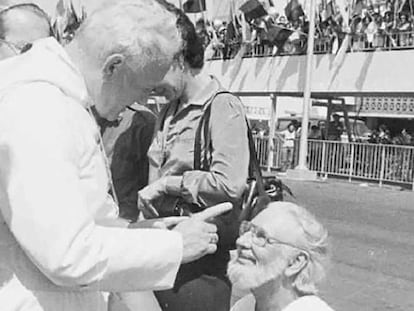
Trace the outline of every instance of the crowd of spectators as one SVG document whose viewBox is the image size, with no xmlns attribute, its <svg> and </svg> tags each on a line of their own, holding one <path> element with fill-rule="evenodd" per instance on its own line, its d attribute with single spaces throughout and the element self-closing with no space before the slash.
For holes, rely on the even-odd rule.
<svg viewBox="0 0 414 311">
<path fill-rule="evenodd" d="M 344 11 L 333 1 L 322 3 L 318 6 L 318 11 L 315 32 L 315 53 L 336 53 L 344 42 L 347 46 L 347 50 L 352 51 L 374 50 L 381 49 L 408 48 L 413 46 L 413 38 L 412 33 L 414 18 L 413 12 L 414 0 L 403 1 L 397 0 L 358 0 L 354 6 Z M 248 55 L 259 56 L 302 54 L 306 53 L 306 46 L 308 30 L 308 18 L 301 9 L 289 14 L 285 9 L 285 12 L 277 12 L 274 6 L 267 10 L 267 15 L 252 19 L 245 19 L 243 15 L 235 16 L 233 21 L 222 21 L 218 20 L 208 21 L 201 20 L 197 22 L 197 30 L 204 36 L 206 47 L 210 42 L 215 52 L 215 58 L 233 58 L 243 45 L 247 47 L 244 53 Z"/>
<path fill-rule="evenodd" d="M 369 142 L 372 143 L 384 144 L 405 145 L 414 145 L 414 141 L 413 137 L 406 128 L 404 128 L 398 133 L 394 135 L 393 136 L 391 132 L 386 125 L 382 124 L 378 127 L 379 128 L 372 132 Z"/>
<path fill-rule="evenodd" d="M 364 142 L 378 144 L 401 145 L 414 145 L 414 139 L 407 129 L 403 128 L 399 133 L 392 133 L 385 124 L 378 125 L 378 128 L 366 133 L 368 135 L 360 135 L 363 133 L 354 133 L 353 123 L 351 120 L 351 124 L 350 132 L 356 142 Z M 319 140 L 342 141 L 344 134 L 346 137 L 346 130 L 345 126 L 337 114 L 335 114 L 332 121 L 326 127 L 325 121 L 320 120 L 316 126 L 316 124 L 311 126 L 308 137 L 310 139 Z"/>
</svg>

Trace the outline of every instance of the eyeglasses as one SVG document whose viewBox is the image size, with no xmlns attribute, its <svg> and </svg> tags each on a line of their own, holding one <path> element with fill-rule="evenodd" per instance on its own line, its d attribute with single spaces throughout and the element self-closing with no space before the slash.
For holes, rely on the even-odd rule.
<svg viewBox="0 0 414 311">
<path fill-rule="evenodd" d="M 242 221 L 239 231 L 239 236 L 241 236 L 249 232 L 252 234 L 252 242 L 256 245 L 260 247 L 264 247 L 267 244 L 278 244 L 287 245 L 301 250 L 309 256 L 309 252 L 297 246 L 287 242 L 284 242 L 280 240 L 273 237 L 270 237 L 264 229 L 248 221 Z"/>
</svg>

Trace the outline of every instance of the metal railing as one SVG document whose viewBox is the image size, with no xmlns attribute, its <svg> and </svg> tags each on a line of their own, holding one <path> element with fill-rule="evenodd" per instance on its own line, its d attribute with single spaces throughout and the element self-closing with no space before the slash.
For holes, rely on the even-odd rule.
<svg viewBox="0 0 414 311">
<path fill-rule="evenodd" d="M 351 39 L 349 51 L 353 52 L 360 51 L 387 50 L 391 50 L 410 49 L 414 48 L 414 41 L 413 43 L 414 31 L 393 31 L 391 32 L 379 32 L 368 36 L 365 34 L 354 34 Z"/>
<path fill-rule="evenodd" d="M 347 143 L 336 141 L 308 140 L 308 165 L 309 169 L 326 176 L 337 176 L 346 177 L 350 180 L 357 179 L 376 181 L 381 185 L 385 182 L 411 185 L 414 191 L 414 146 L 387 145 L 363 143 Z M 282 150 L 282 139 L 275 137 L 273 146 L 268 145 L 269 137 L 255 137 L 257 152 L 260 163 L 263 168 L 279 170 L 283 165 L 281 156 Z M 298 151 L 295 147 L 295 153 L 293 167 L 298 163 Z"/>
<path fill-rule="evenodd" d="M 323 37 L 321 38 L 315 38 L 314 45 L 314 53 L 317 54 L 326 54 L 331 53 L 332 47 L 332 42 L 331 38 Z"/>
<path fill-rule="evenodd" d="M 273 143 L 269 145 L 269 137 L 262 137 L 257 135 L 254 136 L 257 155 L 259 163 L 262 167 L 267 169 L 270 171 L 271 169 L 275 170 L 281 168 L 283 163 L 282 162 L 281 152 L 283 141 L 279 136 L 273 137 Z"/>
<path fill-rule="evenodd" d="M 352 34 L 347 50 L 348 52 L 371 51 L 383 50 L 387 51 L 389 50 L 414 49 L 414 31 L 400 32 L 402 31 L 393 31 L 391 32 L 378 32 L 369 37 L 365 34 Z M 264 44 L 254 43 L 248 46 L 243 56 L 245 58 L 258 57 L 262 57 L 297 55 L 305 54 L 306 50 L 306 40 L 297 40 L 293 42 L 288 41 L 283 49 L 275 54 L 273 46 Z M 233 59 L 241 47 L 241 43 L 226 44 L 224 48 L 216 49 L 214 54 L 210 60 Z M 333 41 L 330 37 L 315 38 L 314 54 L 327 54 L 332 52 L 332 47 Z"/>
<path fill-rule="evenodd" d="M 308 140 L 308 163 L 309 169 L 316 171 L 322 174 L 348 177 L 350 181 L 354 178 L 359 179 L 373 180 L 377 181 L 381 184 L 385 182 L 408 184 L 413 185 L 414 151 L 414 146 L 387 145 L 360 143 L 345 143 L 334 141 L 328 141 Z"/>
</svg>

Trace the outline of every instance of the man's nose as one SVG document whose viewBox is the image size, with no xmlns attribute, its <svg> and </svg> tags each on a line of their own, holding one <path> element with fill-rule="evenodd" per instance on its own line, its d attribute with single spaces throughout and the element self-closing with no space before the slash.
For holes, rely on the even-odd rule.
<svg viewBox="0 0 414 311">
<path fill-rule="evenodd" d="M 251 232 L 247 232 L 243 234 L 236 240 L 236 244 L 238 248 L 249 248 L 251 247 L 252 239 L 252 234 Z"/>
</svg>

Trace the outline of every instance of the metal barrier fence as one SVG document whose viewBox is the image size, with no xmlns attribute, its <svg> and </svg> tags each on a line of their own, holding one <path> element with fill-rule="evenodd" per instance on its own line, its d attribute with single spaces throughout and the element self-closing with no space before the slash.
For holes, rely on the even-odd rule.
<svg viewBox="0 0 414 311">
<path fill-rule="evenodd" d="M 349 43 L 348 52 L 387 50 L 414 49 L 414 31 L 403 32 L 401 31 L 397 32 L 395 31 L 388 33 L 384 32 L 372 34 L 370 37 L 365 34 L 353 34 Z M 260 57 L 270 57 L 275 55 L 273 46 L 255 43 L 246 48 L 243 58 Z M 292 55 L 301 55 L 306 53 L 306 40 L 297 40 L 292 42 L 288 41 L 283 50 L 278 52 L 277 55 L 281 56 Z M 216 50 L 211 60 L 231 59 L 235 57 L 241 47 L 241 43 L 232 43 L 230 44 L 226 44 L 224 48 Z M 315 38 L 314 54 L 327 54 L 332 52 L 332 48 L 333 40 L 329 37 Z"/>
<path fill-rule="evenodd" d="M 358 179 L 377 181 L 381 185 L 385 182 L 411 185 L 414 191 L 414 146 L 386 145 L 362 143 L 346 143 L 335 141 L 308 140 L 308 165 L 309 169 L 327 176 L 335 176 L 348 177 L 349 180 Z M 281 158 L 282 148 L 282 140 L 279 138 L 275 138 L 274 148 L 269 148 L 267 137 L 262 138 L 256 137 L 256 142 L 258 157 L 262 166 L 269 169 L 280 169 L 283 163 Z M 296 166 L 298 159 L 298 151 L 295 147 L 295 154 L 293 166 Z M 269 160 L 269 154 L 273 158 Z"/>
<path fill-rule="evenodd" d="M 259 163 L 262 167 L 268 169 L 269 171 L 272 169 L 276 170 L 281 168 L 283 163 L 282 164 L 281 150 L 283 142 L 281 138 L 277 136 L 273 138 L 273 143 L 269 145 L 269 137 L 254 136 L 256 150 Z"/>
<path fill-rule="evenodd" d="M 331 53 L 332 47 L 332 42 L 331 38 L 315 38 L 314 45 L 314 54 L 326 54 Z"/>
<path fill-rule="evenodd" d="M 360 143 L 345 143 L 334 141 L 328 141 L 308 140 L 308 163 L 309 169 L 316 171 L 322 174 L 348 177 L 351 181 L 352 178 L 372 180 L 376 180 L 381 184 L 385 182 L 408 184 L 413 185 L 414 147 L 412 146 L 387 145 Z"/>
<path fill-rule="evenodd" d="M 411 49 L 414 48 L 413 36 L 414 34 L 412 31 L 400 32 L 381 32 L 373 34 L 369 37 L 365 34 L 356 34 L 352 36 L 350 44 L 349 51 L 353 52 L 360 51 L 387 50 Z"/>
</svg>

